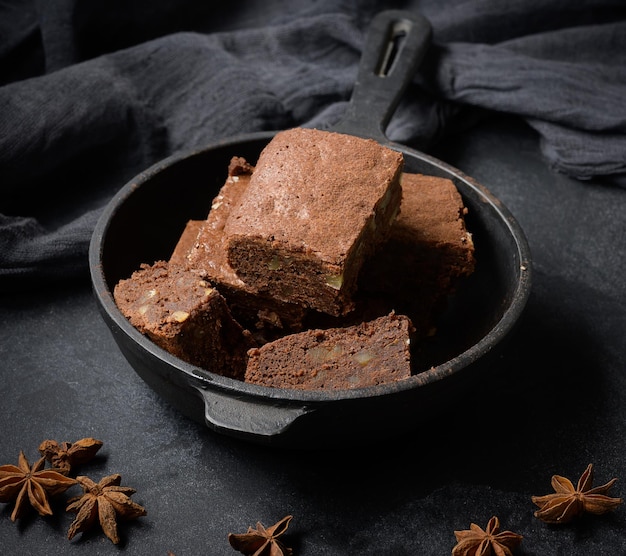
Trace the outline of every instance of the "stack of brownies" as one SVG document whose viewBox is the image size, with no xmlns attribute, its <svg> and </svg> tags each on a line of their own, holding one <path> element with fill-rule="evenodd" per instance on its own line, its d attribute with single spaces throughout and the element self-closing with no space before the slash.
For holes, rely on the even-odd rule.
<svg viewBox="0 0 626 556">
<path fill-rule="evenodd" d="M 361 388 L 403 379 L 414 373 L 413 346 L 435 332 L 436 319 L 461 280 L 475 270 L 474 245 L 465 224 L 466 207 L 454 184 L 447 179 L 404 172 L 403 155 L 372 140 L 314 129 L 296 128 L 277 133 L 254 164 L 235 156 L 229 164 L 227 179 L 213 202 L 205 220 L 189 220 L 169 260 L 143 264 L 129 278 L 120 280 L 113 291 L 117 305 L 133 326 L 162 348 L 190 364 L 224 376 L 276 388 L 319 389 Z"/>
</svg>

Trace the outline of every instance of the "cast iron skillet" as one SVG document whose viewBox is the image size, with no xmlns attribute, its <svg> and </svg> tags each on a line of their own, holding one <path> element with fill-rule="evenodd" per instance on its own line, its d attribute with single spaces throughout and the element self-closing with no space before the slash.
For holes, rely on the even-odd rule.
<svg viewBox="0 0 626 556">
<path fill-rule="evenodd" d="M 456 399 L 491 373 L 498 372 L 495 357 L 522 314 L 531 288 L 530 252 L 524 234 L 510 213 L 488 190 L 453 167 L 420 152 L 390 142 L 383 131 L 424 54 L 430 38 L 430 24 L 418 14 L 390 11 L 379 14 L 371 24 L 354 91 L 344 119 L 332 130 L 373 139 L 404 154 L 406 171 L 449 178 L 456 184 L 469 210 L 466 223 L 475 238 L 477 269 L 454 298 L 425 357 L 423 372 L 397 383 L 344 391 L 306 391 L 275 389 L 245 383 L 214 374 L 184 362 L 161 349 L 133 328 L 116 307 L 111 291 L 119 279 L 127 277 L 144 262 L 168 259 L 188 219 L 205 219 L 212 200 L 224 181 L 231 156 L 242 156 L 253 163 L 275 132 L 255 133 L 212 144 L 197 151 L 175 155 L 152 166 L 123 187 L 105 209 L 92 237 L 89 256 L 93 288 L 101 313 L 125 358 L 150 386 L 183 413 L 224 434 L 260 443 L 292 447 L 320 448 L 416 432 L 454 404 Z"/>
</svg>

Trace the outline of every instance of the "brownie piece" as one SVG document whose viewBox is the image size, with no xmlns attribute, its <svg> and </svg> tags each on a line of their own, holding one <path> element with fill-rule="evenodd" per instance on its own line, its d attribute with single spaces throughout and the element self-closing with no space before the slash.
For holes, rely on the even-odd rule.
<svg viewBox="0 0 626 556">
<path fill-rule="evenodd" d="M 205 263 L 216 267 L 227 262 L 221 248 L 216 248 L 213 236 L 210 241 L 203 241 L 203 234 L 215 231 L 219 232 L 223 231 L 224 225 L 230 211 L 231 205 L 236 202 L 241 194 L 247 187 L 254 167 L 241 157 L 233 157 L 229 163 L 227 177 L 225 183 L 212 201 L 210 211 L 206 220 L 189 220 L 169 260 L 170 263 L 182 264 L 193 267 L 199 258 L 203 258 Z M 229 268 L 229 274 L 235 274 Z"/>
<path fill-rule="evenodd" d="M 188 255 L 197 242 L 198 235 L 204 222 L 203 220 L 190 220 L 187 223 L 169 259 L 169 264 L 173 264 L 185 266 L 188 264 Z"/>
<path fill-rule="evenodd" d="M 431 334 L 435 316 L 445 307 L 446 301 L 456 290 L 463 278 L 473 273 L 475 266 L 475 250 L 471 233 L 467 230 L 465 219 L 467 211 L 462 198 L 452 181 L 448 179 L 418 174 L 404 173 L 401 178 L 403 194 L 400 213 L 392 228 L 390 238 L 364 265 L 359 280 L 359 291 L 366 298 L 371 294 L 386 298 L 397 311 L 409 314 L 420 336 Z"/>
<path fill-rule="evenodd" d="M 212 202 L 210 211 L 206 220 L 201 222 L 197 225 L 190 222 L 183 233 L 189 236 L 185 241 L 182 236 L 172 256 L 172 258 L 185 258 L 187 265 L 191 268 L 201 268 L 208 273 L 210 278 L 217 277 L 223 278 L 226 283 L 244 287 L 242 282 L 229 265 L 226 257 L 225 244 L 223 234 L 224 226 L 232 206 L 246 189 L 250 181 L 250 177 L 254 168 L 241 157 L 233 157 L 229 165 L 226 181 Z M 187 249 L 186 254 L 182 255 L 177 251 Z"/>
<path fill-rule="evenodd" d="M 170 260 L 184 260 L 188 268 L 198 270 L 205 274 L 208 280 L 217 287 L 227 300 L 235 318 L 243 324 L 259 332 L 259 341 L 274 337 L 278 332 L 299 331 L 306 308 L 275 299 L 269 295 L 260 293 L 254 288 L 243 282 L 230 266 L 227 259 L 224 226 L 232 207 L 248 186 L 254 168 L 241 157 L 234 157 L 229 166 L 227 179 L 212 203 L 211 209 L 205 221 L 189 221 Z"/>
<path fill-rule="evenodd" d="M 245 374 L 245 382 L 278 388 L 305 389 L 347 389 L 365 387 L 397 381 L 411 376 L 411 355 L 410 344 L 412 325 L 408 317 L 392 313 L 374 320 L 343 328 L 309 330 L 281 338 L 249 351 L 249 358 Z"/>
<path fill-rule="evenodd" d="M 262 152 L 247 187 L 231 210 L 224 227 L 226 237 L 228 262 L 242 281 L 257 291 L 284 301 L 335 315 L 345 314 L 353 308 L 352 296 L 356 288 L 358 274 L 363 262 L 388 235 L 399 209 L 401 198 L 400 176 L 404 159 L 401 153 L 382 146 L 373 140 L 312 129 L 297 128 L 278 133 Z"/>
<path fill-rule="evenodd" d="M 179 265 L 171 265 L 164 261 L 158 261 L 152 265 L 144 264 L 127 279 L 120 280 L 114 289 L 114 297 L 118 307 L 134 327 L 163 349 L 190 363 L 218 374 L 243 380 L 248 349 L 255 345 L 250 336 L 233 318 L 225 300 L 216 289 L 196 273 L 188 270 Z"/>
</svg>

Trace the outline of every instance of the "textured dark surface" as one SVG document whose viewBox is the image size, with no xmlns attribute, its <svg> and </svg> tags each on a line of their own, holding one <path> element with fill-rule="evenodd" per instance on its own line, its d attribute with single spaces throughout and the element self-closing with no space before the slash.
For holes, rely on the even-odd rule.
<svg viewBox="0 0 626 556">
<path fill-rule="evenodd" d="M 525 319 L 501 358 L 498 378 L 479 399 L 466 399 L 420 435 L 347 450 L 318 452 L 276 451 L 220 436 L 174 411 L 145 385 L 122 357 L 98 312 L 87 279 L 52 289 L 43 281 L 29 292 L 0 297 L 0 464 L 16 464 L 20 448 L 34 462 L 39 443 L 46 438 L 71 441 L 91 435 L 105 442 L 96 460 L 79 471 L 97 480 L 113 472 L 122 474 L 122 484 L 138 489 L 133 499 L 146 507 L 148 515 L 121 527 L 122 545 L 118 550 L 98 530 L 68 542 L 65 537 L 72 518 L 58 502 L 53 518 L 41 518 L 33 513 L 15 525 L 10 520 L 11 504 L 0 506 L 0 553 L 12 555 L 127 554 L 234 555 L 227 541 L 228 532 L 243 532 L 257 521 L 270 525 L 287 514 L 295 515 L 286 539 L 299 555 L 448 555 L 455 543 L 453 530 L 466 529 L 472 521 L 484 527 L 493 514 L 500 518 L 502 526 L 525 536 L 517 555 L 581 555 L 626 554 L 626 507 L 606 516 L 586 518 L 571 526 L 551 527 L 534 518 L 530 496 L 551 493 L 550 476 L 555 473 L 577 479 L 589 462 L 595 464 L 596 485 L 617 477 L 613 495 L 626 495 L 626 338 L 626 254 L 624 249 L 626 193 L 622 188 L 575 181 L 550 171 L 540 154 L 536 134 L 517 120 L 495 118 L 451 139 L 434 154 L 480 181 L 502 200 L 526 231 L 534 258 L 534 286 Z M 76 486 L 66 496 L 80 493 Z"/>
</svg>

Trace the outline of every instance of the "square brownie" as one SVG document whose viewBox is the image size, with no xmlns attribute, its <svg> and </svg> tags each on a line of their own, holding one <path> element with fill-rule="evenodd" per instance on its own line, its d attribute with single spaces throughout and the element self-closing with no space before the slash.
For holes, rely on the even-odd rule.
<svg viewBox="0 0 626 556">
<path fill-rule="evenodd" d="M 353 307 L 352 296 L 356 288 L 358 275 L 364 260 L 386 239 L 399 210 L 401 197 L 400 176 L 403 165 L 402 153 L 382 146 L 373 140 L 313 129 L 297 128 L 278 133 L 261 153 L 247 187 L 233 206 L 224 226 L 229 264 L 241 280 L 258 292 L 289 303 L 297 304 L 333 315 L 347 314 Z"/>
<path fill-rule="evenodd" d="M 472 274 L 475 268 L 475 249 L 471 234 L 466 227 L 465 218 L 467 211 L 462 198 L 453 182 L 446 178 L 410 173 L 403 173 L 401 180 L 403 194 L 400 213 L 393 226 L 389 238 L 364 265 L 359 280 L 359 291 L 362 296 L 374 295 L 385 298 L 396 310 L 410 315 L 420 337 L 432 334 L 435 316 L 445 307 L 447 298 L 454 293 L 463 278 Z"/>
</svg>

